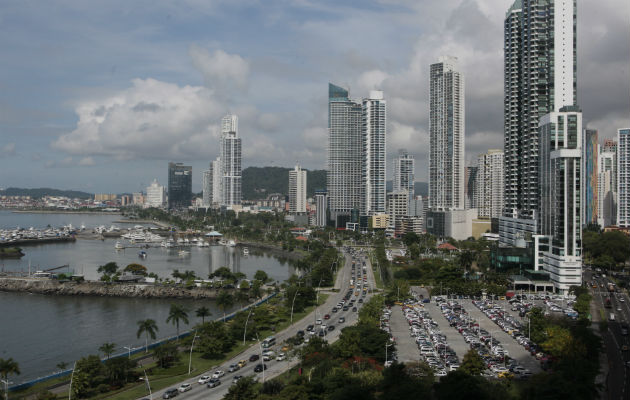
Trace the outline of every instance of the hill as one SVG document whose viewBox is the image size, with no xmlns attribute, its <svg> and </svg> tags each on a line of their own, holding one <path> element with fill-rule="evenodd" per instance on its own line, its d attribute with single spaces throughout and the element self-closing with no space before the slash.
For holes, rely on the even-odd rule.
<svg viewBox="0 0 630 400">
<path fill-rule="evenodd" d="M 289 171 L 293 168 L 275 167 L 248 167 L 242 171 L 242 194 L 244 200 L 251 200 L 265 198 L 268 194 L 277 193 L 288 194 L 288 189 Z M 324 189 L 326 186 L 326 170 L 315 170 L 311 171 L 307 170 L 307 197 L 313 196 L 316 189 Z"/>
<path fill-rule="evenodd" d="M 0 196 L 29 196 L 36 199 L 46 196 L 55 196 L 84 199 L 93 198 L 93 194 L 85 192 L 72 190 L 64 190 L 49 188 L 38 188 L 28 189 L 11 187 L 0 191 Z"/>
</svg>

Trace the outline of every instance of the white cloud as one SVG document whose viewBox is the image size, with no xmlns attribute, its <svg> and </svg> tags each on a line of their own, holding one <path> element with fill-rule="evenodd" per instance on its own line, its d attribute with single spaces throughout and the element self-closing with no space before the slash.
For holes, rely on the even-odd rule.
<svg viewBox="0 0 630 400">
<path fill-rule="evenodd" d="M 249 74 L 249 63 L 237 54 L 229 54 L 220 49 L 218 49 L 211 53 L 206 49 L 196 45 L 191 45 L 189 52 L 194 67 L 202 73 L 205 83 L 208 87 L 222 92 L 230 89 L 232 85 L 241 90 L 246 88 Z"/>
<path fill-rule="evenodd" d="M 16 144 L 13 142 L 0 146 L 0 155 L 7 157 L 10 156 L 14 156 L 16 153 Z"/>
<path fill-rule="evenodd" d="M 94 166 L 95 164 L 95 162 L 93 158 L 91 157 L 83 157 L 78 163 L 79 166 Z"/>
</svg>

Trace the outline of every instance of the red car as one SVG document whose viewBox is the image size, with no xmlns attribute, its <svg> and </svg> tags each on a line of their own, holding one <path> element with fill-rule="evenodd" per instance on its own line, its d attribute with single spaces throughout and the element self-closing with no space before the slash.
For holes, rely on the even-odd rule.
<svg viewBox="0 0 630 400">
<path fill-rule="evenodd" d="M 325 320 L 329 320 L 330 319 L 330 315 L 328 314 L 327 313 L 324 317 Z"/>
</svg>

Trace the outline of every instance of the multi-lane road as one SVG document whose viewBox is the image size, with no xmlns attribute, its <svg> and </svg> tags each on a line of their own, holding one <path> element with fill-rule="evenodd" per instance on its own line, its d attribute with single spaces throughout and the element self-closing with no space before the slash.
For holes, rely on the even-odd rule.
<svg viewBox="0 0 630 400">
<path fill-rule="evenodd" d="M 343 327 L 358 322 L 358 310 L 362 304 L 357 302 L 362 297 L 354 295 L 365 287 L 369 289 L 362 301 L 367 301 L 372 295 L 371 290 L 374 286 L 374 279 L 368 257 L 365 253 L 353 255 L 349 252 L 344 252 L 345 262 L 343 268 L 338 271 L 335 286 L 339 291 L 331 292 L 325 303 L 305 317 L 284 330 L 274 335 L 278 343 L 270 349 L 278 354 L 285 340 L 296 335 L 299 330 L 306 332 L 308 325 L 315 325 L 315 331 L 320 327 L 314 323 L 319 319 L 328 326 L 334 325 L 335 329 L 328 332 L 324 338 L 331 343 L 337 340 Z M 192 390 L 179 394 L 177 398 L 182 400 L 221 399 L 228 391 L 233 381 L 233 376 L 254 376 L 260 381 L 267 380 L 277 376 L 298 364 L 299 360 L 298 356 L 282 361 L 273 360 L 265 362 L 267 369 L 263 372 L 254 372 L 255 365 L 262 363 L 262 356 L 259 361 L 249 362 L 241 369 L 232 373 L 228 373 L 229 365 L 238 363 L 242 359 L 248 360 L 252 354 L 262 355 L 262 348 L 258 343 L 252 346 L 246 351 L 225 362 L 215 369 L 197 374 L 177 384 L 156 392 L 152 394 L 153 399 L 161 398 L 166 390 L 179 387 L 183 383 L 192 383 Z M 226 374 L 220 378 L 222 385 L 212 388 L 196 383 L 202 375 L 210 375 L 217 370 L 222 370 Z M 336 312 L 332 312 L 333 307 L 342 301 L 350 289 L 353 292 L 352 298 L 356 299 L 357 312 L 351 307 L 346 311 L 340 309 Z M 366 264 L 366 273 L 361 272 L 364 260 Z M 352 268 L 353 259 L 357 263 L 354 272 Z M 329 320 L 322 318 L 327 314 L 331 316 Z M 339 323 L 341 317 L 345 318 L 345 322 Z M 354 289 L 350 288 L 352 283 Z"/>
<path fill-rule="evenodd" d="M 609 293 L 607 285 L 612 282 L 607 276 L 592 271 L 586 270 L 584 274 L 584 280 L 590 287 L 597 314 L 604 310 L 604 316 L 608 321 L 608 330 L 602 335 L 608 359 L 608 375 L 606 379 L 606 399 L 627 399 L 630 395 L 630 375 L 628 369 L 630 341 L 628 334 L 628 328 L 630 324 L 630 298 L 624 293 L 620 291 Z M 606 299 L 610 299 L 610 308 L 606 307 Z M 598 314 L 594 319 L 600 318 Z"/>
</svg>

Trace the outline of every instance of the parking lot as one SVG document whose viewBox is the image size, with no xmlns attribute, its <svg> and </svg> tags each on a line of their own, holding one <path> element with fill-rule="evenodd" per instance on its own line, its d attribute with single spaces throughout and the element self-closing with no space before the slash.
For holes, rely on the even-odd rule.
<svg viewBox="0 0 630 400">
<path fill-rule="evenodd" d="M 398 357 L 398 362 L 403 363 L 417 361 L 421 360 L 420 352 L 414 338 L 411 337 L 409 333 L 409 325 L 403 314 L 401 306 L 392 306 L 392 313 L 389 322 L 390 323 L 391 335 L 395 338 Z"/>
<path fill-rule="evenodd" d="M 455 328 L 451 327 L 441 312 L 439 306 L 434 303 L 425 304 L 425 308 L 429 313 L 433 320 L 437 322 L 441 331 L 445 334 L 448 342 L 451 347 L 456 353 L 459 358 L 463 360 L 464 354 L 470 350 L 470 346 L 466 343 L 464 339 Z"/>
</svg>

